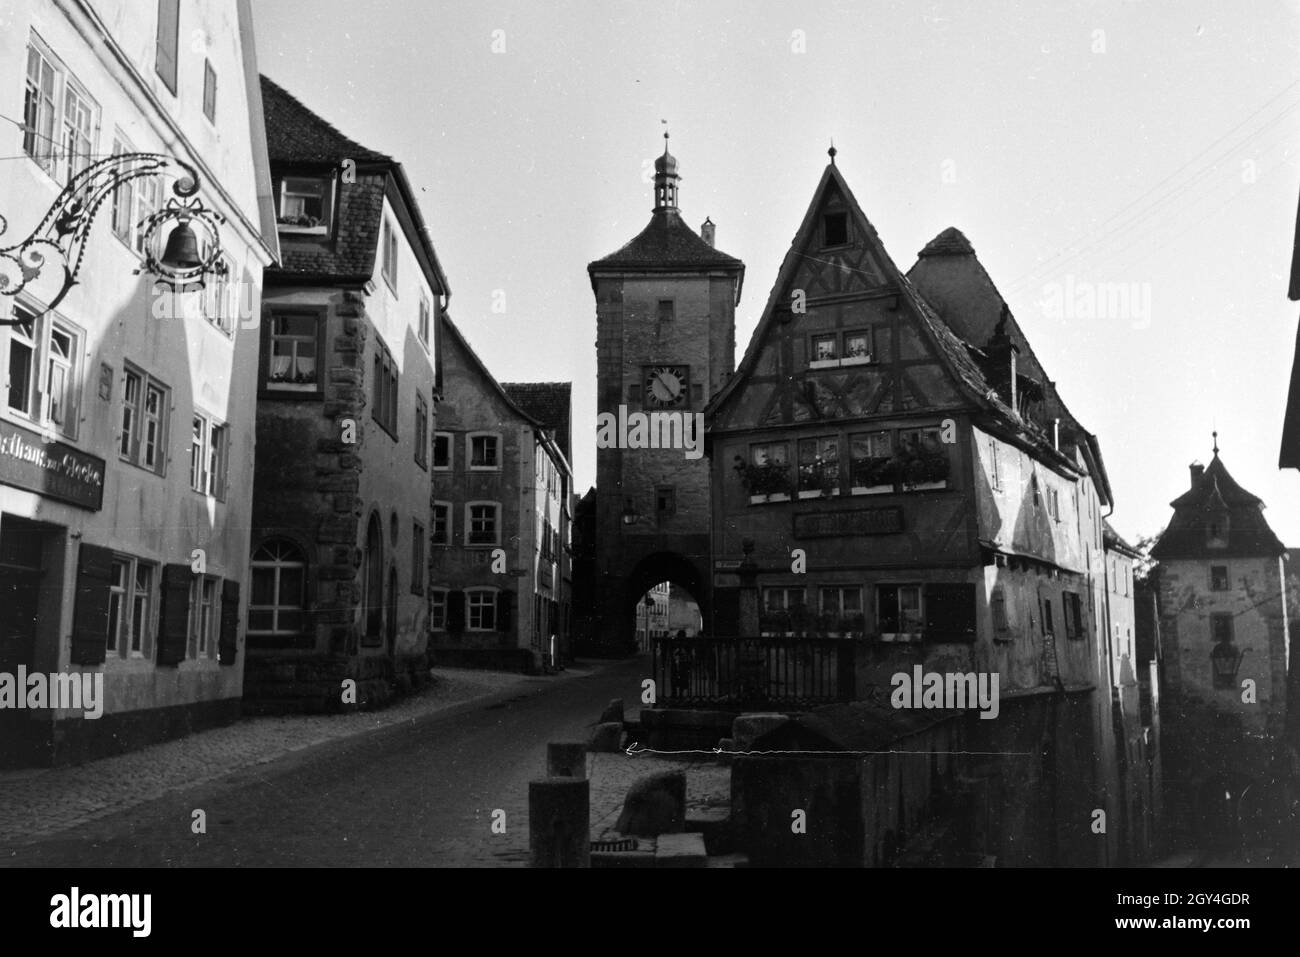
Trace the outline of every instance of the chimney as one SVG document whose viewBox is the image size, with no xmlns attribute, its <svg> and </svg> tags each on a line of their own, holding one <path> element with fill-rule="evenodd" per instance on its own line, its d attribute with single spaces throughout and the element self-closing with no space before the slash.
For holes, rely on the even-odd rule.
<svg viewBox="0 0 1300 957">
<path fill-rule="evenodd" d="M 711 219 L 707 217 L 701 228 L 701 238 L 711 247 L 715 247 L 715 232 L 716 226 L 712 223 Z"/>
<path fill-rule="evenodd" d="M 1205 466 L 1198 462 L 1194 462 L 1189 467 L 1191 486 L 1193 490 L 1197 488 L 1204 474 Z"/>
</svg>

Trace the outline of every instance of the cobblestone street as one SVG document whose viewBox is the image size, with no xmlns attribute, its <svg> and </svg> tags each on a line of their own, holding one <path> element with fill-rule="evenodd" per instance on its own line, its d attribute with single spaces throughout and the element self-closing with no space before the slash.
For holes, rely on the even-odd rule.
<svg viewBox="0 0 1300 957">
<path fill-rule="evenodd" d="M 67 866 L 328 865 L 522 865 L 527 859 L 527 781 L 544 774 L 547 741 L 583 739 L 607 700 L 623 696 L 632 718 L 644 664 L 634 661 L 573 669 L 549 678 L 487 672 L 438 670 L 436 684 L 384 711 L 338 716 L 257 718 L 89 765 L 0 774 L 0 840 L 6 864 Z M 588 758 L 593 781 L 593 831 L 613 822 L 629 783 L 642 774 L 685 763 L 605 754 Z M 506 811 L 506 835 L 491 833 L 491 813 L 498 808 Z M 191 834 L 192 811 L 206 812 L 207 834 Z M 694 803 L 706 803 L 709 795 L 692 793 Z"/>
</svg>

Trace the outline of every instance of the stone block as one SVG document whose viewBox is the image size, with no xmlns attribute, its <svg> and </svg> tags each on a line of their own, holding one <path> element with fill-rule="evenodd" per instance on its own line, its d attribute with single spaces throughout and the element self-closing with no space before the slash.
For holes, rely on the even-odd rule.
<svg viewBox="0 0 1300 957">
<path fill-rule="evenodd" d="M 537 868 L 572 867 L 584 868 L 590 866 L 590 782 L 585 778 L 553 777 L 529 782 L 529 828 L 530 866 Z"/>
<path fill-rule="evenodd" d="M 669 867 L 695 867 L 702 868 L 707 865 L 707 854 L 703 835 L 698 833 L 663 834 L 658 840 L 655 856 L 655 864 L 656 868 Z"/>
<path fill-rule="evenodd" d="M 583 742 L 552 742 L 547 744 L 547 774 L 551 777 L 586 777 L 587 748 Z"/>
<path fill-rule="evenodd" d="M 685 773 L 680 771 L 654 773 L 635 782 L 626 797 L 623 810 L 615 826 L 620 833 L 641 836 L 654 837 L 663 834 L 680 832 L 684 826 L 686 789 Z"/>
<path fill-rule="evenodd" d="M 602 713 L 598 723 L 616 722 L 623 723 L 625 719 L 623 700 L 621 699 L 612 699 Z"/>
<path fill-rule="evenodd" d="M 587 744 L 587 750 L 594 752 L 619 752 L 623 731 L 621 723 L 603 723 L 597 725 L 592 731 Z"/>
<path fill-rule="evenodd" d="M 746 751 L 752 750 L 755 740 L 789 723 L 789 717 L 781 713 L 747 713 L 739 716 L 733 721 L 731 736 L 735 746 L 727 750 Z"/>
</svg>

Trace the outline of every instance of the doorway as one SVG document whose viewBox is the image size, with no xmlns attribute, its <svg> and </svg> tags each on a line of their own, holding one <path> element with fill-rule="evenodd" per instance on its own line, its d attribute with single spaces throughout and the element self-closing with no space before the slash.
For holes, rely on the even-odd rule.
<svg viewBox="0 0 1300 957">
<path fill-rule="evenodd" d="M 16 695 L 25 695 L 27 688 L 16 685 L 20 666 L 30 673 L 34 671 L 42 577 L 44 573 L 42 563 L 47 526 L 8 515 L 0 517 L 0 672 L 12 676 Z M 28 764 L 35 758 L 39 724 L 33 720 L 33 714 L 24 708 L 0 707 L 0 766 Z"/>
</svg>

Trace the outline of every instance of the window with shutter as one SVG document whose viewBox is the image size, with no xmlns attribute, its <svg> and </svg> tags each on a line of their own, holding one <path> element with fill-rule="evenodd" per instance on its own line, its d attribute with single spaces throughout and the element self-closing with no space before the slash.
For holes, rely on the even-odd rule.
<svg viewBox="0 0 1300 957">
<path fill-rule="evenodd" d="M 163 570 L 157 651 L 157 665 L 174 666 L 185 659 L 187 649 L 190 611 L 189 606 L 192 572 L 190 566 L 185 564 L 167 564 Z"/>
<path fill-rule="evenodd" d="M 224 665 L 234 665 L 237 656 L 240 594 L 240 585 L 238 581 L 226 580 L 222 585 L 220 635 L 218 646 L 219 664 Z"/>
<path fill-rule="evenodd" d="M 113 558 L 111 550 L 82 542 L 80 546 L 73 631 L 71 643 L 71 664 L 95 665 L 105 662 L 108 633 L 111 579 Z"/>
<path fill-rule="evenodd" d="M 925 586 L 924 610 L 925 614 L 925 638 L 929 641 L 974 641 L 976 637 L 976 606 L 975 585 L 967 583 L 930 583 Z"/>
</svg>

